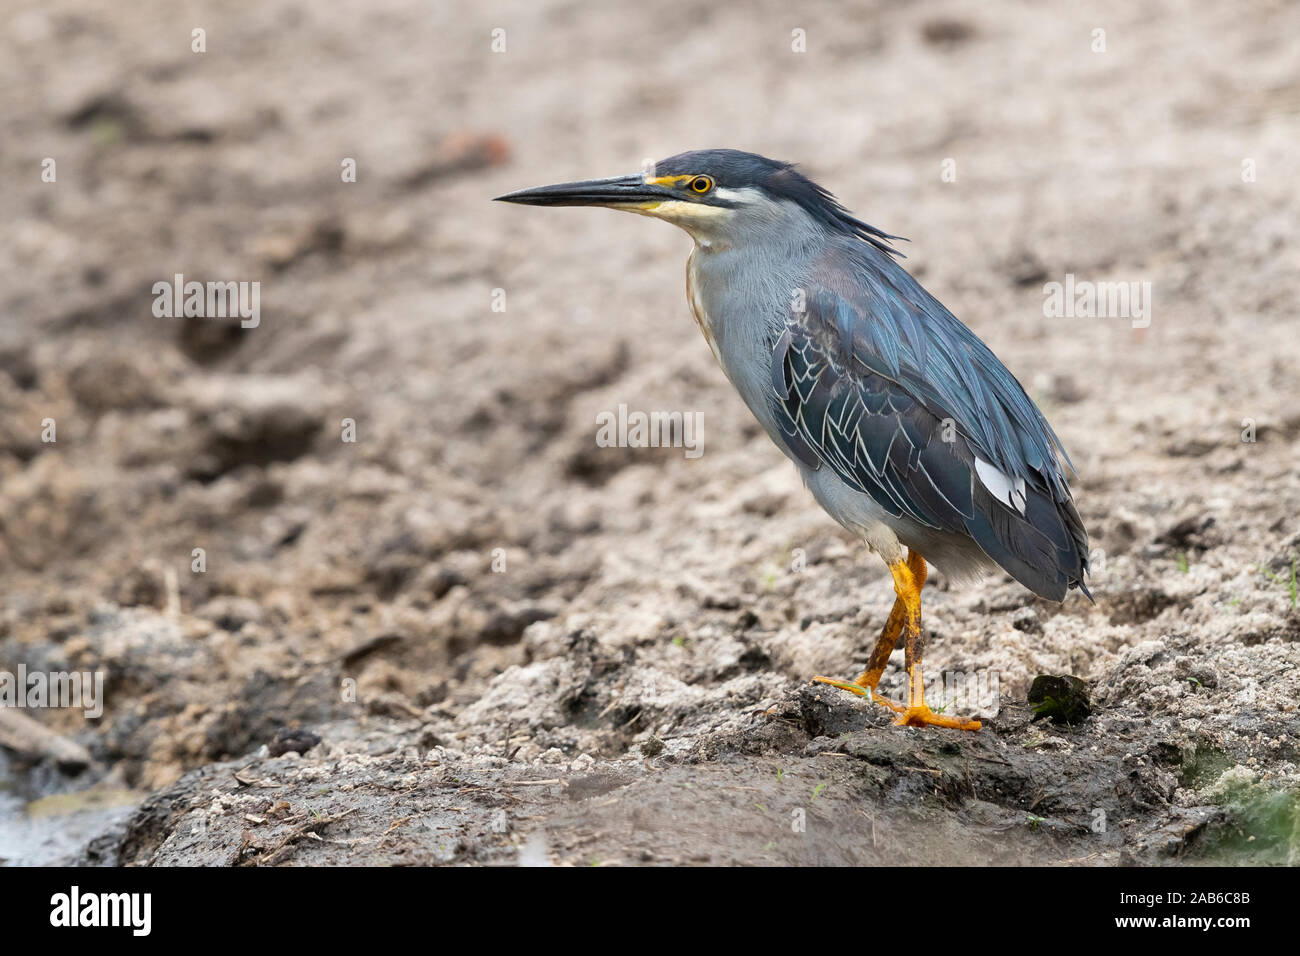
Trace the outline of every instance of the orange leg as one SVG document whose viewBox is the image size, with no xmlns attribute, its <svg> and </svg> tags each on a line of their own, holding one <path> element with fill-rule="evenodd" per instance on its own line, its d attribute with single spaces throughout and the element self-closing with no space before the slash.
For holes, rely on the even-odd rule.
<svg viewBox="0 0 1300 956">
<path fill-rule="evenodd" d="M 898 586 L 899 575 L 895 574 L 896 599 L 863 673 L 851 683 L 820 676 L 812 677 L 813 681 L 827 684 L 861 696 L 871 696 L 872 700 L 900 714 L 906 709 L 904 705 L 888 699 L 877 693 L 876 689 L 890 657 L 904 631 L 904 626 L 908 618 L 908 604 Z M 909 585 L 915 587 L 918 595 L 927 578 L 927 567 L 919 554 L 910 552 L 906 562 L 898 562 L 904 573 L 910 572 Z"/>
<path fill-rule="evenodd" d="M 900 599 L 896 599 L 893 609 L 878 639 L 864 672 L 852 683 L 822 676 L 814 676 L 812 680 L 842 689 L 860 696 L 870 696 L 873 701 L 899 713 L 905 710 L 904 706 L 877 693 L 876 688 L 889 658 L 902 632 L 905 618 L 905 607 Z"/>
<path fill-rule="evenodd" d="M 920 554 L 910 550 L 906 559 L 889 565 L 897 596 L 893 609 L 868 662 L 867 669 L 852 683 L 842 682 L 818 676 L 812 679 L 863 696 L 871 695 L 872 699 L 898 713 L 895 724 L 909 726 L 936 726 L 966 730 L 978 730 L 982 724 L 977 720 L 948 717 L 934 713 L 925 703 L 921 660 L 923 648 L 923 633 L 921 629 L 921 592 L 927 577 L 927 565 Z M 901 632 L 905 648 L 905 666 L 909 677 L 907 705 L 898 704 L 876 693 L 875 689 Z"/>
</svg>

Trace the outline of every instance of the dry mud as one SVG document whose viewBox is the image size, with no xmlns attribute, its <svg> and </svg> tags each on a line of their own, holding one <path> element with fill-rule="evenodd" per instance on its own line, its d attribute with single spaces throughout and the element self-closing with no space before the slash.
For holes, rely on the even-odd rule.
<svg viewBox="0 0 1300 956">
<path fill-rule="evenodd" d="M 1291 4 L 1020 4 L 765 4 L 371 3 L 346 9 L 291 2 L 81 4 L 11 3 L 0 39 L 0 127 L 5 135 L 0 213 L 0 671 L 102 671 L 105 712 L 28 711 L 86 757 L 70 764 L 38 746 L 0 746 L 0 856 L 9 862 L 256 865 L 337 863 L 1300 863 L 1297 521 L 1300 80 L 1293 51 L 1300 10 Z M 1042 603 L 1001 575 L 959 589 L 935 573 L 925 612 L 931 673 L 983 691 L 950 705 L 985 712 L 979 734 L 894 729 L 879 708 L 807 682 L 811 674 L 854 675 L 893 600 L 885 569 L 823 515 L 729 388 L 688 316 L 681 273 L 690 240 L 667 225 L 605 211 L 523 209 L 487 201 L 511 188 L 638 169 L 643 157 L 730 145 L 797 161 L 872 224 L 910 237 L 908 266 L 1006 361 L 1048 413 L 1078 466 L 1075 494 L 1095 545 L 1095 602 Z M 260 324 L 154 317 L 152 288 L 174 276 L 262 283 Z M 704 450 L 598 447 L 596 417 L 619 407 L 702 415 Z M 1043 284 L 1066 279 L 1151 283 L 1150 319 L 1045 317 Z M 1025 696 L 1042 673 L 1086 680 L 1093 712 L 1070 726 L 1033 718 Z M 192 28 L 206 29 L 207 53 L 190 52 Z M 340 182 L 343 159 L 357 160 L 357 182 Z M 898 652 L 884 687 L 900 694 Z"/>
</svg>

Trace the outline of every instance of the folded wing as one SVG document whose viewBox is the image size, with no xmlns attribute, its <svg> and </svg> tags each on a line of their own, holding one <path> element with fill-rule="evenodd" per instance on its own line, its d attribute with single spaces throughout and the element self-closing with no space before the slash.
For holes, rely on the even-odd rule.
<svg viewBox="0 0 1300 956">
<path fill-rule="evenodd" d="M 804 294 L 805 311 L 795 312 L 773 348 L 773 386 L 776 416 L 791 444 L 833 470 L 846 484 L 872 497 L 888 513 L 940 531 L 965 534 L 1019 582 L 1043 597 L 1061 601 L 1072 586 L 1086 590 L 1088 539 L 1072 498 L 1059 458 L 1065 454 L 1057 437 L 1019 383 L 989 349 L 889 257 L 858 243 L 857 283 L 845 290 L 842 269 L 836 269 L 837 289 L 813 281 Z"/>
</svg>

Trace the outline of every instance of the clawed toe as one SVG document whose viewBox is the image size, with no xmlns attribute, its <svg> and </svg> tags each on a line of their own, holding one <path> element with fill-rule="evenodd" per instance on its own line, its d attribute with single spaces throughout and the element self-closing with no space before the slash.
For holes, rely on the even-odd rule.
<svg viewBox="0 0 1300 956">
<path fill-rule="evenodd" d="M 876 692 L 874 688 L 855 682 L 842 681 L 822 676 L 815 676 L 810 680 L 844 690 L 861 697 L 870 697 L 872 701 L 891 710 L 898 715 L 893 722 L 896 726 L 920 727 L 931 726 L 971 731 L 978 730 L 983 726 L 979 720 L 944 716 L 933 711 L 924 703 L 909 706 L 886 698 Z"/>
<path fill-rule="evenodd" d="M 906 709 L 903 704 L 888 699 L 877 693 L 874 688 L 854 682 L 846 682 L 822 676 L 814 676 L 811 681 L 826 684 L 849 692 L 861 697 L 870 697 L 874 703 L 884 706 L 897 713 L 903 713 Z"/>
<path fill-rule="evenodd" d="M 901 708 L 899 715 L 894 721 L 894 725 L 917 727 L 932 726 L 971 731 L 979 730 L 982 726 L 979 720 L 944 716 L 936 713 L 927 706 L 923 705 Z"/>
</svg>

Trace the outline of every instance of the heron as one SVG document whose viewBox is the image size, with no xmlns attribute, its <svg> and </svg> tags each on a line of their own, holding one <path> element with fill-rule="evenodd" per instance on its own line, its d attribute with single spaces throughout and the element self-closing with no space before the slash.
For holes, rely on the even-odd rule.
<svg viewBox="0 0 1300 956">
<path fill-rule="evenodd" d="M 981 721 L 933 711 L 925 701 L 921 596 L 930 563 L 959 584 L 998 567 L 1041 598 L 1062 603 L 1073 588 L 1092 600 L 1084 579 L 1089 570 L 1088 537 L 1067 480 L 1074 467 L 1057 434 L 1017 379 L 986 345 L 900 265 L 899 238 L 864 222 L 793 164 L 730 148 L 683 152 L 630 175 L 528 188 L 497 197 L 499 201 L 536 206 L 600 206 L 664 220 L 686 231 L 695 242 L 687 263 L 686 292 L 691 311 L 720 368 L 774 444 L 792 461 L 820 507 L 886 563 L 896 599 L 860 676 L 850 682 L 821 676 L 811 678 L 888 707 L 897 726 L 979 730 Z M 892 701 L 876 689 L 899 641 L 903 642 L 906 700 Z"/>
</svg>

